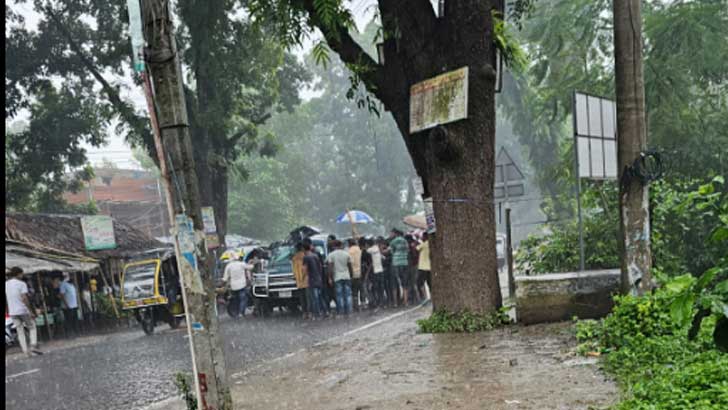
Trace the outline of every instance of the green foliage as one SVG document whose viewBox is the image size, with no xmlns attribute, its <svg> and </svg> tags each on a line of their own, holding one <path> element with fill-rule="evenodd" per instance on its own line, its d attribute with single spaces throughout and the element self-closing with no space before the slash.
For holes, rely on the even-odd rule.
<svg viewBox="0 0 728 410">
<path fill-rule="evenodd" d="M 728 406 L 728 354 L 719 352 L 715 330 L 724 312 L 708 317 L 700 325 L 694 341 L 687 338 L 689 319 L 697 307 L 703 304 L 697 300 L 727 300 L 723 289 L 717 290 L 706 285 L 718 279 L 718 273 L 710 272 L 698 279 L 688 275 L 675 278 L 653 293 L 641 297 L 631 296 L 615 297 L 615 306 L 611 314 L 601 321 L 579 321 L 576 326 L 576 338 L 581 343 L 577 349 L 579 353 L 596 352 L 607 353 L 604 360 L 606 369 L 616 377 L 625 392 L 624 399 L 615 408 L 620 410 L 645 409 L 722 409 Z M 718 287 L 728 289 L 724 279 Z M 685 294 L 691 294 L 690 300 L 686 301 Z"/>
<path fill-rule="evenodd" d="M 511 322 L 508 313 L 509 307 L 504 307 L 491 314 L 484 314 L 474 313 L 466 310 L 458 312 L 450 312 L 443 310 L 436 310 L 429 318 L 417 320 L 417 324 L 421 332 L 428 333 L 460 333 L 465 332 L 469 333 L 489 330 Z"/>
<path fill-rule="evenodd" d="M 415 173 L 399 131 L 390 114 L 383 113 L 380 118 L 357 106 L 360 94 L 347 95 L 353 73 L 335 54 L 326 69 L 314 63 L 315 56 L 308 55 L 307 66 L 318 80 L 314 89 L 320 94 L 296 108 L 292 113 L 285 112 L 274 115 L 265 127 L 275 138 L 275 142 L 280 148 L 275 158 L 264 158 L 257 155 L 235 161 L 229 187 L 229 231 L 263 239 L 281 239 L 296 225 L 307 223 L 338 234 L 337 229 L 349 231 L 349 226 L 333 223 L 333 219 L 346 208 L 362 209 L 387 228 L 400 224 L 404 216 L 417 211 L 416 194 L 411 183 Z M 372 23 L 361 36 L 361 43 L 366 43 L 375 35 L 376 27 Z M 360 233 L 380 234 L 376 227 L 368 225 L 358 227 Z"/>
<path fill-rule="evenodd" d="M 118 312 L 119 318 L 123 319 L 127 318 L 131 316 L 131 311 L 121 309 L 122 304 L 120 298 L 115 298 L 113 303 L 111 297 L 102 293 L 96 293 L 94 299 L 95 300 L 98 313 L 104 317 L 110 319 L 116 319 L 117 317 L 112 304 L 115 303 L 116 307 L 116 312 Z"/>
<path fill-rule="evenodd" d="M 620 410 L 675 409 L 713 410 L 725 409 L 728 405 L 728 380 L 725 369 L 728 368 L 728 356 L 715 350 L 705 349 L 697 343 L 689 343 L 674 337 L 663 336 L 652 338 L 644 338 L 637 340 L 628 347 L 609 354 L 606 359 L 606 368 L 616 375 L 626 393 L 626 398 L 615 407 Z"/>
<path fill-rule="evenodd" d="M 528 148 L 529 160 L 537 168 L 541 190 L 556 201 L 547 214 L 551 219 L 563 219 L 574 215 L 561 203 L 573 196 L 573 154 L 563 157 L 564 149 L 571 144 L 573 134 L 571 117 L 573 89 L 612 98 L 614 93 L 612 2 L 604 0 L 567 0 L 535 3 L 537 12 L 529 14 L 534 2 L 526 2 L 519 10 L 524 10 L 521 31 L 514 34 L 527 52 L 530 65 L 524 74 L 505 75 L 502 93 L 498 95 L 498 103 L 514 125 L 515 131 Z M 728 78 L 728 41 L 728 15 L 724 1 L 707 0 L 687 2 L 645 2 L 643 10 L 646 104 L 651 148 L 661 151 L 668 167 L 665 177 L 670 186 L 682 180 L 725 174 L 728 167 L 725 148 L 728 144 L 728 117 L 725 113 Z"/>
<path fill-rule="evenodd" d="M 77 192 L 85 182 L 93 178 L 93 171 L 88 163 L 85 150 L 80 144 L 87 143 L 94 146 L 102 145 L 104 138 L 100 131 L 103 122 L 99 120 L 100 112 L 87 99 L 77 97 L 83 90 L 64 86 L 59 89 L 49 83 L 36 88 L 36 101 L 29 105 L 30 113 L 30 121 L 26 124 L 13 124 L 15 129 L 7 132 L 5 140 L 6 204 L 12 211 L 61 212 L 70 209 L 62 196 L 65 191 Z"/>
<path fill-rule="evenodd" d="M 660 181 L 650 186 L 653 264 L 657 275 L 677 276 L 687 272 L 697 276 L 716 264 L 727 253 L 725 244 L 728 237 L 728 195 L 721 177 L 716 177 L 701 185 L 698 180 L 675 181 Z M 582 194 L 582 204 L 584 212 L 585 264 L 587 269 L 615 268 L 619 266 L 617 239 L 619 224 L 616 186 L 611 183 L 591 183 Z M 515 262 L 521 272 L 538 273 L 573 271 L 578 268 L 578 226 L 574 220 L 565 223 L 555 222 L 549 223 L 550 235 L 533 235 L 520 243 Z"/>
<path fill-rule="evenodd" d="M 503 60 L 507 66 L 512 68 L 517 72 L 522 72 L 527 68 L 528 62 L 526 54 L 522 47 L 519 44 L 517 38 L 513 36 L 507 28 L 506 24 L 501 15 L 494 10 L 492 15 L 493 21 L 493 40 L 495 45 L 501 53 Z"/>
<path fill-rule="evenodd" d="M 198 407 L 196 397 L 194 390 L 194 384 L 191 379 L 192 379 L 192 375 L 179 372 L 175 374 L 174 384 L 177 388 L 179 393 L 182 395 L 186 405 L 186 410 L 197 410 Z"/>
<path fill-rule="evenodd" d="M 585 269 L 602 269 L 619 267 L 619 257 L 617 245 L 619 220 L 616 201 L 617 194 L 616 185 L 612 183 L 594 183 L 582 193 L 584 216 Z M 565 222 L 557 221 L 549 224 L 550 233 L 545 235 L 531 235 L 520 243 L 515 259 L 518 271 L 532 274 L 574 271 L 579 268 L 579 235 L 577 222 L 573 219 Z"/>
<path fill-rule="evenodd" d="M 314 45 L 311 52 L 314 59 L 316 63 L 326 68 L 330 61 L 329 53 L 329 49 L 325 41 L 321 40 Z"/>
</svg>

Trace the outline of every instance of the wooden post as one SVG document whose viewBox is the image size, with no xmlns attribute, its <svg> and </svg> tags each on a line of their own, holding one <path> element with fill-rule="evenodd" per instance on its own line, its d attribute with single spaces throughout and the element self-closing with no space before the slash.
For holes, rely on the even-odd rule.
<svg viewBox="0 0 728 410">
<path fill-rule="evenodd" d="M 41 292 L 41 296 L 43 304 L 44 312 L 44 324 L 45 322 L 47 333 L 48 331 L 49 340 L 52 340 L 53 334 L 48 318 L 48 311 L 44 287 L 41 280 L 41 272 L 36 272 L 39 291 Z M 55 319 L 54 322 L 55 324 Z"/>
<path fill-rule="evenodd" d="M 73 279 L 74 285 L 76 288 L 76 294 L 77 304 L 78 308 L 81 313 L 82 319 L 84 316 L 84 312 L 83 312 L 81 296 L 81 291 L 78 280 L 78 272 L 74 272 L 73 275 Z M 77 316 L 76 320 L 78 320 Z M 77 315 L 78 316 L 78 312 Z"/>
<path fill-rule="evenodd" d="M 351 213 L 349 209 L 346 210 L 347 214 L 348 218 L 349 218 L 352 229 L 352 234 L 354 239 L 357 239 L 358 234 L 355 227 L 355 224 L 352 217 Z"/>
<path fill-rule="evenodd" d="M 512 243 L 511 220 L 511 209 L 506 207 L 506 231 L 507 235 L 506 242 L 506 252 L 508 268 L 508 280 L 509 296 L 515 303 L 515 284 L 514 273 L 513 252 Z"/>
<path fill-rule="evenodd" d="M 113 288 L 111 288 L 112 292 L 108 295 L 110 299 L 116 318 L 119 319 L 120 317 L 115 303 L 115 299 L 113 293 Z M 105 276 L 103 268 L 100 268 L 100 273 L 105 287 L 109 287 L 107 280 Z M 107 264 L 109 263 L 107 259 Z M 110 273 L 110 268 L 109 271 Z"/>
</svg>

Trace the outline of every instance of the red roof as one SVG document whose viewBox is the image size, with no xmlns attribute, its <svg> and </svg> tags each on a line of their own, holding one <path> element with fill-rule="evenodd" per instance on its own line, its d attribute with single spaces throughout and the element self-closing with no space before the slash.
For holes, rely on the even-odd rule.
<svg viewBox="0 0 728 410">
<path fill-rule="evenodd" d="M 96 170 L 97 176 L 85 187 L 76 193 L 67 192 L 64 195 L 65 200 L 72 204 L 76 204 L 85 203 L 92 199 L 98 202 L 148 202 L 157 203 L 162 202 L 163 198 L 159 190 L 158 185 L 157 178 L 151 174 L 137 171 L 121 170 Z"/>
</svg>

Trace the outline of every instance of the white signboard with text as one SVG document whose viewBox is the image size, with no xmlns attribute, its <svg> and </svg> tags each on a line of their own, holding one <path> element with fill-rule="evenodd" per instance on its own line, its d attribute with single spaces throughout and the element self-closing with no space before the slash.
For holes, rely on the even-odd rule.
<svg viewBox="0 0 728 410">
<path fill-rule="evenodd" d="M 115 241 L 115 237 L 112 217 L 105 215 L 95 215 L 91 216 L 85 216 L 81 218 L 81 224 L 85 245 L 86 250 L 97 250 L 114 249 L 117 245 Z"/>
<path fill-rule="evenodd" d="M 468 66 L 458 69 L 412 85 L 410 89 L 410 133 L 415 133 L 429 128 L 467 118 L 468 102 Z"/>
</svg>

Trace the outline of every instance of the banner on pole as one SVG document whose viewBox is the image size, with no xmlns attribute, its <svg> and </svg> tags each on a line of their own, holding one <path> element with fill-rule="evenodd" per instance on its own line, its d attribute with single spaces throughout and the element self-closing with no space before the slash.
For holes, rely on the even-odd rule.
<svg viewBox="0 0 728 410">
<path fill-rule="evenodd" d="M 432 198 L 427 198 L 424 200 L 424 204 L 427 226 L 427 230 L 428 234 L 432 234 L 436 232 L 436 225 L 434 211 Z"/>
<path fill-rule="evenodd" d="M 129 29 L 131 40 L 134 69 L 137 73 L 144 72 L 145 68 L 144 57 L 144 43 L 142 19 L 139 0 L 127 0 L 127 4 L 129 17 Z"/>
<path fill-rule="evenodd" d="M 215 222 L 214 211 L 213 207 L 202 207 L 201 209 L 204 228 L 207 244 L 208 249 L 216 248 L 219 247 L 219 243 L 216 226 Z"/>
<path fill-rule="evenodd" d="M 95 215 L 91 216 L 85 216 L 81 218 L 81 224 L 86 250 L 97 250 L 114 249 L 117 245 L 115 241 L 115 237 L 112 217 L 105 215 Z"/>
</svg>

